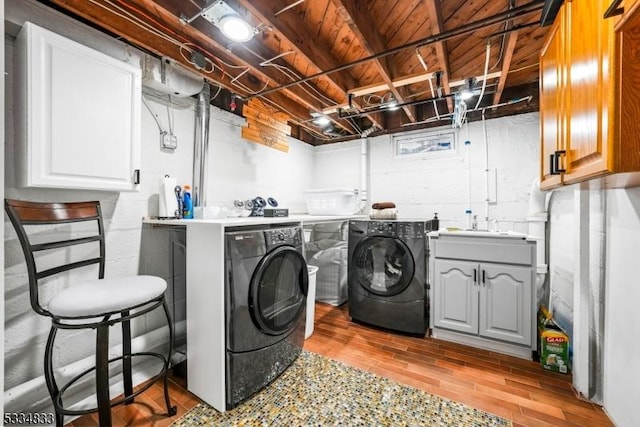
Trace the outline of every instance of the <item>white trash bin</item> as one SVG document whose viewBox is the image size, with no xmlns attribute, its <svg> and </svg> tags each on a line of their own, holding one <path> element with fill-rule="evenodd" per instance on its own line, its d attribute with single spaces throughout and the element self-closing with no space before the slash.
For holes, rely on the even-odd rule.
<svg viewBox="0 0 640 427">
<path fill-rule="evenodd" d="M 316 285 L 316 274 L 319 268 L 316 266 L 308 265 L 308 283 L 307 306 L 306 316 L 305 333 L 305 339 L 309 338 L 312 334 L 314 330 L 315 303 Z"/>
</svg>

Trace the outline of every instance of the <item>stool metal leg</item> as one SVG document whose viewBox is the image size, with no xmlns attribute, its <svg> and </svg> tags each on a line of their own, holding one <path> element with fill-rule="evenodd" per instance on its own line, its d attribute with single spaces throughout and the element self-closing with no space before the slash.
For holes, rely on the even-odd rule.
<svg viewBox="0 0 640 427">
<path fill-rule="evenodd" d="M 53 325 L 52 325 L 45 349 L 45 364 L 44 371 L 46 384 L 53 403 L 56 420 L 56 427 L 63 427 L 64 423 L 64 415 L 59 410 L 57 401 L 58 399 L 59 390 L 56 383 L 53 371 L 53 364 L 52 357 L 54 340 L 58 329 Z M 62 406 L 62 402 L 60 402 L 60 406 Z"/>
<path fill-rule="evenodd" d="M 166 300 L 163 297 L 163 307 L 168 324 L 169 332 L 169 348 L 168 355 L 165 361 L 164 368 L 164 390 L 165 402 L 167 407 L 167 411 L 168 416 L 174 416 L 177 412 L 177 406 L 172 406 L 169 398 L 168 385 L 168 372 L 173 351 L 174 339 L 174 331 L 172 318 L 171 318 Z"/>
<path fill-rule="evenodd" d="M 99 418 L 99 425 L 102 427 L 111 426 L 111 415 L 109 385 L 109 360 L 108 356 L 109 344 L 109 328 L 108 324 L 104 323 L 97 327 L 96 338 L 96 390 Z"/>
<path fill-rule="evenodd" d="M 133 393 L 132 368 L 131 357 L 131 328 L 129 319 L 122 322 L 122 334 L 123 356 L 122 363 L 123 361 L 123 377 L 124 393 L 125 397 L 131 396 Z M 125 404 L 130 404 L 134 402 L 133 398 L 125 399 Z M 130 314 L 128 310 L 122 312 L 120 316 L 125 317 Z"/>
</svg>

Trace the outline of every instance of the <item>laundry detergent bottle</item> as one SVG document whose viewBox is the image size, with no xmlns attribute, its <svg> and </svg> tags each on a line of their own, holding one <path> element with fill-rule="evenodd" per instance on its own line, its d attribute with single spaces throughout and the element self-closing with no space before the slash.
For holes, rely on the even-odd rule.
<svg viewBox="0 0 640 427">
<path fill-rule="evenodd" d="M 193 219 L 193 204 L 191 194 L 191 185 L 184 185 L 183 190 L 183 219 Z"/>
</svg>

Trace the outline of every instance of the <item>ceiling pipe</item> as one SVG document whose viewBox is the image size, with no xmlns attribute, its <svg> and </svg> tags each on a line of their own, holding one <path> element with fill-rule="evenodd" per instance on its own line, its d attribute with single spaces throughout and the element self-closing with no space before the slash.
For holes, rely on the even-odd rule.
<svg viewBox="0 0 640 427">
<path fill-rule="evenodd" d="M 343 112 L 344 110 L 340 108 L 338 110 L 338 117 L 344 119 L 358 117 L 376 112 L 388 110 L 390 109 L 382 104 L 372 109 L 367 109 L 363 111 L 357 113 L 345 114 Z M 444 99 L 455 96 L 455 94 L 453 93 L 448 95 L 443 95 L 440 97 L 429 98 L 425 99 L 406 102 L 399 104 L 395 105 L 394 108 L 400 108 L 405 106 L 416 105 Z"/>
<path fill-rule="evenodd" d="M 501 23 L 542 10 L 544 6 L 545 0 L 534 0 L 529 3 L 491 16 L 459 27 L 455 29 L 450 30 L 419 40 L 349 63 L 309 76 L 288 83 L 280 86 L 258 92 L 246 98 L 251 99 L 255 97 L 265 95 L 297 85 L 315 79 L 319 77 L 348 69 L 360 64 L 400 52 L 406 49 L 419 47 L 429 44 L 444 41 L 470 33 L 489 26 Z"/>
</svg>

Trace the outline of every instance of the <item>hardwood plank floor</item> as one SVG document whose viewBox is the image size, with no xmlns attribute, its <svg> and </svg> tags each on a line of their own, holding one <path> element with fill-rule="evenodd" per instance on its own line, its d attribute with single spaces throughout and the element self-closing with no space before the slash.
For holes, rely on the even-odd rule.
<svg viewBox="0 0 640 427">
<path fill-rule="evenodd" d="M 543 370 L 538 363 L 440 340 L 406 336 L 354 323 L 349 320 L 347 305 L 335 307 L 317 302 L 314 333 L 305 343 L 305 349 L 400 382 L 512 420 L 515 426 L 613 426 L 611 422 L 599 406 L 579 398 L 572 388 L 570 375 L 557 374 Z M 184 389 L 184 380 L 173 376 L 170 390 L 172 402 L 178 407 L 178 414 L 170 418 L 165 418 L 161 381 L 155 384 L 131 405 L 115 407 L 113 411 L 113 426 L 167 426 L 197 404 L 199 399 Z M 84 416 L 67 425 L 73 427 L 98 426 L 96 414 Z"/>
</svg>

